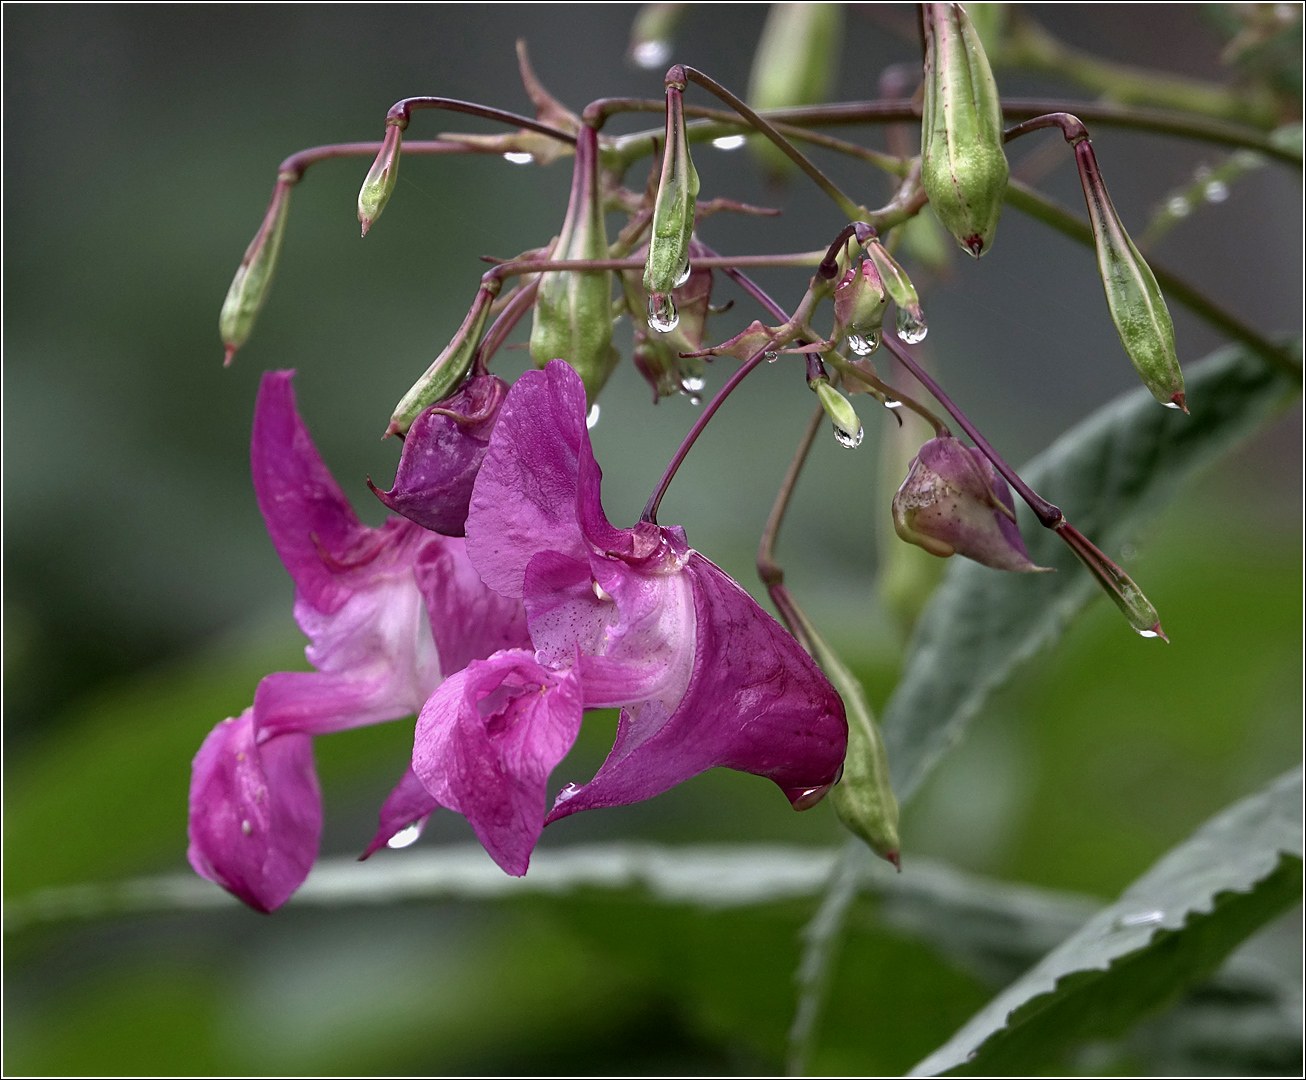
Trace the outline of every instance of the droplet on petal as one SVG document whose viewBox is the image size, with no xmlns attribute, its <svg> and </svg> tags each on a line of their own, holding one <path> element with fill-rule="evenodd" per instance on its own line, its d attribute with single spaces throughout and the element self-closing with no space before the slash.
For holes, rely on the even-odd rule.
<svg viewBox="0 0 1306 1080">
<path fill-rule="evenodd" d="M 386 843 L 387 848 L 400 849 L 405 848 L 415 843 L 422 833 L 425 819 L 413 823 L 394 834 Z"/>
<path fill-rule="evenodd" d="M 598 423 L 600 416 L 600 405 L 596 402 L 590 409 L 586 418 L 586 425 L 587 429 L 593 429 Z"/>
</svg>

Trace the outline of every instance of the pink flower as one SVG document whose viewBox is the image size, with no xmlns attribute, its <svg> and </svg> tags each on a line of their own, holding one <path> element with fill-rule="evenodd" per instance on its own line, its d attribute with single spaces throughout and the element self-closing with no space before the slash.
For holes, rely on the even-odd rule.
<svg viewBox="0 0 1306 1080">
<path fill-rule="evenodd" d="M 322 811 L 309 737 L 414 715 L 448 674 L 461 670 L 473 659 L 527 643 L 522 605 L 486 589 L 468 560 L 462 540 L 438 536 L 409 521 L 393 517 L 378 529 L 362 525 L 320 458 L 295 407 L 290 371 L 264 375 L 255 414 L 251 459 L 256 494 L 273 543 L 296 585 L 295 619 L 310 641 L 306 654 L 315 671 L 273 673 L 260 681 L 252 708 L 216 726 L 195 758 L 190 795 L 189 858 L 196 871 L 262 911 L 280 906 L 306 876 L 317 854 Z M 417 798 L 412 780 L 402 781 L 383 812 L 379 842 L 431 812 L 434 802 Z"/>
<path fill-rule="evenodd" d="M 600 505 L 601 475 L 589 444 L 584 383 L 565 362 L 522 375 L 504 403 L 474 488 L 467 523 L 467 553 L 485 584 L 510 601 L 524 602 L 534 653 L 501 651 L 442 684 L 421 709 L 412 769 L 436 802 L 465 814 L 491 855 L 508 873 L 523 874 L 544 824 L 580 810 L 645 800 L 709 768 L 723 766 L 770 777 L 798 809 L 811 805 L 838 779 L 848 730 L 840 697 L 794 640 L 721 570 L 689 547 L 682 530 L 643 522 L 624 530 L 611 526 Z M 591 782 L 567 786 L 549 813 L 544 783 L 576 738 L 582 707 L 622 707 L 614 749 Z"/>
</svg>

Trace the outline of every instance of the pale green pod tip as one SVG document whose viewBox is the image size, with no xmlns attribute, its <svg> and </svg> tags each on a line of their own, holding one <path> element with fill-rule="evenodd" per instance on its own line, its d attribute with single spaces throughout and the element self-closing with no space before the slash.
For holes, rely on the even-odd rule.
<svg viewBox="0 0 1306 1080">
<path fill-rule="evenodd" d="M 850 402 L 826 378 L 818 378 L 810 381 L 809 385 L 816 394 L 827 416 L 831 421 L 837 441 L 846 448 L 856 448 L 862 441 L 864 432 L 860 419 Z"/>
<path fill-rule="evenodd" d="M 243 346 L 251 334 L 259 312 L 269 293 L 287 220 L 290 194 L 294 179 L 279 178 L 267 211 L 258 231 L 248 247 L 228 290 L 220 314 L 219 329 L 225 348 L 224 364 L 229 365 L 238 349 Z"/>
<path fill-rule="evenodd" d="M 700 182 L 692 160 L 684 128 L 682 90 L 669 86 L 666 97 L 666 139 L 658 191 L 656 196 L 643 283 L 648 294 L 668 294 L 687 279 L 690 269 L 688 251 L 693 230 Z"/>
<path fill-rule="evenodd" d="M 977 258 L 991 247 L 1001 213 L 1009 169 L 1003 146 L 1002 112 L 997 87 L 979 34 L 961 4 L 923 4 L 926 50 L 922 134 L 922 184 L 937 217 L 964 249 Z"/>
<path fill-rule="evenodd" d="M 382 213 L 396 186 L 403 131 L 398 124 L 389 124 L 382 146 L 362 185 L 358 198 L 358 216 L 364 236 Z"/>
</svg>

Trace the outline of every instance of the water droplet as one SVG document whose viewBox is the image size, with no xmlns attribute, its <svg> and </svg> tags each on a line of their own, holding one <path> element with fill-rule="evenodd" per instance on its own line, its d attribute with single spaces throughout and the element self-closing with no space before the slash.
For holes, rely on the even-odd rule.
<svg viewBox="0 0 1306 1080">
<path fill-rule="evenodd" d="M 521 165 L 530 164 L 534 162 L 534 154 L 527 152 L 506 152 L 503 156 L 505 160 L 511 163 Z"/>
<path fill-rule="evenodd" d="M 869 344 L 862 336 L 855 334 L 850 334 L 847 338 L 847 344 L 851 351 L 860 356 L 869 355 L 872 350 Z"/>
<path fill-rule="evenodd" d="M 1220 180 L 1213 180 L 1206 184 L 1204 188 L 1204 196 L 1207 202 L 1212 203 L 1220 203 L 1226 200 L 1229 196 L 1230 192 L 1227 184 Z"/>
<path fill-rule="evenodd" d="M 600 413 L 600 405 L 596 402 L 590 409 L 587 415 L 586 422 L 587 429 L 593 429 L 599 421 Z"/>
<path fill-rule="evenodd" d="M 842 447 L 852 449 L 860 445 L 864 437 L 864 430 L 860 424 L 855 432 L 850 432 L 838 425 L 832 425 L 836 440 Z"/>
<path fill-rule="evenodd" d="M 679 325 L 679 316 L 671 295 L 654 293 L 650 296 L 648 306 L 648 323 L 651 329 L 661 333 L 670 333 Z"/>
<path fill-rule="evenodd" d="M 1192 207 L 1188 199 L 1182 195 L 1176 195 L 1168 200 L 1166 207 L 1167 210 L 1173 217 L 1180 218 L 1186 217 L 1191 211 Z"/>
<path fill-rule="evenodd" d="M 716 138 L 712 142 L 712 146 L 720 150 L 729 151 L 741 148 L 746 143 L 746 137 L 743 135 L 730 135 Z"/>
<path fill-rule="evenodd" d="M 252 826 L 250 820 L 242 820 L 241 825 L 241 830 L 243 835 L 248 836 L 252 835 Z"/>
<path fill-rule="evenodd" d="M 778 361 L 780 354 L 774 351 L 767 351 L 764 355 L 765 361 L 772 364 Z"/>
<path fill-rule="evenodd" d="M 675 280 L 674 286 L 678 288 L 683 285 L 688 281 L 692 271 L 690 263 L 687 259 L 682 270 Z"/>
<path fill-rule="evenodd" d="M 897 335 L 904 342 L 908 344 L 916 344 L 926 339 L 928 328 L 923 314 L 918 307 L 914 312 L 909 309 L 898 307 L 896 318 Z"/>
<path fill-rule="evenodd" d="M 666 64 L 670 59 L 672 47 L 670 41 L 654 39 L 641 42 L 632 49 L 632 58 L 639 67 L 646 69 L 653 69 Z"/>
<path fill-rule="evenodd" d="M 400 849 L 405 848 L 415 843 L 422 833 L 423 821 L 419 821 L 411 824 L 397 832 L 386 842 L 386 846 L 392 849 Z"/>
<path fill-rule="evenodd" d="M 794 809 L 800 811 L 809 809 L 817 804 L 833 786 L 834 781 L 830 783 L 815 787 L 785 789 L 785 794 Z"/>
<path fill-rule="evenodd" d="M 599 583 L 596 579 L 592 581 L 592 589 L 597 599 L 601 601 L 612 601 L 611 596 Z"/>
<path fill-rule="evenodd" d="M 693 395 L 702 391 L 705 386 L 705 380 L 702 376 L 690 375 L 682 378 L 681 383 L 683 390 L 688 394 Z"/>
<path fill-rule="evenodd" d="M 1121 925 L 1126 926 L 1147 925 L 1163 921 L 1164 913 L 1160 910 L 1149 910 L 1124 916 L 1119 919 Z"/>
<path fill-rule="evenodd" d="M 902 402 L 890 399 L 886 399 L 883 403 L 884 407 L 888 409 L 898 409 L 902 407 Z"/>
<path fill-rule="evenodd" d="M 1168 401 L 1162 403 L 1164 407 L 1175 410 L 1180 410 L 1181 406 L 1176 402 L 1172 401 Z"/>
<path fill-rule="evenodd" d="M 574 783 L 568 783 L 562 788 L 557 797 L 556 803 L 560 803 L 571 798 L 580 790 L 580 786 Z"/>
<path fill-rule="evenodd" d="M 1160 636 L 1156 631 L 1148 630 L 1138 630 L 1139 635 L 1145 638 L 1156 638 Z"/>
</svg>

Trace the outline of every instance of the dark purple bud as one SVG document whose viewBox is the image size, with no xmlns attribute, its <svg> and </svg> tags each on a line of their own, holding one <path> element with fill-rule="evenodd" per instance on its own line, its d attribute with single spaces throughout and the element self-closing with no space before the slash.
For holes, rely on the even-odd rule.
<svg viewBox="0 0 1306 1080">
<path fill-rule="evenodd" d="M 456 394 L 426 409 L 415 421 L 407 434 L 392 490 L 382 491 L 368 481 L 373 491 L 388 508 L 426 528 L 447 536 L 463 536 L 473 486 L 508 387 L 499 377 L 486 374 L 469 378 Z"/>
<path fill-rule="evenodd" d="M 1016 524 L 1013 501 L 1008 485 L 980 450 L 968 447 L 949 435 L 926 441 L 913 461 L 909 473 L 893 500 L 894 525 L 899 537 L 943 558 L 957 553 L 995 569 L 1017 572 L 1045 571 L 1032 563 Z"/>
</svg>

